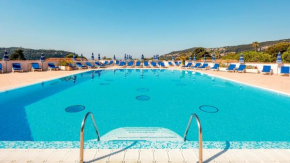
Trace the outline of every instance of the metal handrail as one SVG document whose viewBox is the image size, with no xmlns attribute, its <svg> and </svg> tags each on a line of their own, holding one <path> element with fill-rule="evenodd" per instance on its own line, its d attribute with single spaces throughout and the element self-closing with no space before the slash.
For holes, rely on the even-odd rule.
<svg viewBox="0 0 290 163">
<path fill-rule="evenodd" d="M 88 112 L 85 116 L 81 124 L 80 139 L 80 163 L 83 163 L 84 153 L 84 133 L 85 123 L 88 116 L 91 115 L 91 118 L 97 135 L 97 140 L 100 141 L 100 137 L 98 129 L 96 124 L 95 121 L 93 114 L 90 112 Z"/>
<path fill-rule="evenodd" d="M 194 116 L 197 122 L 199 133 L 199 163 L 202 163 L 203 161 L 202 142 L 202 129 L 199 118 L 198 117 L 196 114 L 191 114 L 186 130 L 184 136 L 184 141 L 186 141 L 187 136 L 192 120 Z"/>
</svg>

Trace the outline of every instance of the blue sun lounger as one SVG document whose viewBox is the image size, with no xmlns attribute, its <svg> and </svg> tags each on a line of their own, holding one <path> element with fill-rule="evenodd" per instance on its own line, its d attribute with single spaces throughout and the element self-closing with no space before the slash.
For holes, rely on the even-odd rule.
<svg viewBox="0 0 290 163">
<path fill-rule="evenodd" d="M 148 61 L 144 61 L 144 67 L 149 67 L 149 65 Z"/>
<path fill-rule="evenodd" d="M 105 65 L 104 65 L 99 62 L 95 62 L 95 66 L 97 66 L 99 68 L 105 68 Z"/>
<path fill-rule="evenodd" d="M 141 67 L 141 62 L 139 61 L 136 62 L 136 67 Z"/>
<path fill-rule="evenodd" d="M 203 65 L 198 67 L 198 69 L 207 69 L 208 65 L 208 63 L 204 63 Z"/>
<path fill-rule="evenodd" d="M 160 62 L 159 66 L 163 68 L 166 68 L 164 62 Z"/>
<path fill-rule="evenodd" d="M 187 62 L 187 65 L 181 67 L 184 68 L 189 68 L 193 65 L 192 64 L 190 61 L 188 64 Z"/>
<path fill-rule="evenodd" d="M 23 72 L 23 69 L 20 63 L 12 63 L 12 72 L 18 71 L 19 72 Z"/>
<path fill-rule="evenodd" d="M 126 62 L 120 62 L 119 66 L 121 67 L 125 67 L 126 66 Z"/>
<path fill-rule="evenodd" d="M 151 62 L 152 67 L 157 67 L 157 66 L 156 62 L 151 61 L 153 62 Z"/>
<path fill-rule="evenodd" d="M 288 66 L 282 66 L 281 68 L 280 75 L 289 75 L 290 73 L 290 67 Z"/>
<path fill-rule="evenodd" d="M 176 66 L 180 66 L 180 63 L 176 61 L 174 62 Z"/>
<path fill-rule="evenodd" d="M 115 65 L 117 65 L 121 62 L 118 61 L 116 61 Z"/>
<path fill-rule="evenodd" d="M 0 65 L 0 72 L 4 73 L 2 72 L 4 72 L 3 69 L 1 62 Z"/>
<path fill-rule="evenodd" d="M 74 71 L 76 68 L 76 66 L 75 66 L 71 63 L 70 62 L 69 67 L 71 67 Z"/>
<path fill-rule="evenodd" d="M 31 69 L 33 72 L 36 71 L 42 71 L 42 68 L 38 66 L 40 65 L 37 63 L 31 63 Z"/>
<path fill-rule="evenodd" d="M 159 67 L 165 68 L 165 66 L 164 62 L 159 61 L 158 63 Z"/>
<path fill-rule="evenodd" d="M 86 62 L 86 66 L 89 68 L 95 68 L 95 65 L 93 65 L 89 62 Z"/>
<path fill-rule="evenodd" d="M 210 69 L 210 70 L 217 71 L 219 70 L 219 64 L 213 64 L 215 65 L 211 68 Z"/>
<path fill-rule="evenodd" d="M 236 67 L 236 65 L 234 64 L 230 64 L 228 68 L 227 67 L 226 71 L 234 71 Z"/>
<path fill-rule="evenodd" d="M 108 63 L 108 61 L 105 61 L 103 64 L 105 67 Z"/>
<path fill-rule="evenodd" d="M 86 69 L 87 67 L 83 65 L 79 62 L 76 62 L 76 67 L 79 69 Z"/>
<path fill-rule="evenodd" d="M 169 67 L 170 66 L 175 66 L 171 63 L 173 62 L 168 62 Z"/>
<path fill-rule="evenodd" d="M 48 68 L 50 71 L 55 70 L 59 70 L 59 67 L 55 66 L 55 64 L 53 63 L 48 63 Z"/>
<path fill-rule="evenodd" d="M 271 76 L 272 72 L 271 67 L 270 65 L 264 65 L 262 70 L 261 73 L 264 74 L 270 74 Z"/>
<path fill-rule="evenodd" d="M 133 61 L 129 61 L 131 62 L 128 62 L 127 67 L 133 67 L 134 66 L 134 62 Z"/>
<path fill-rule="evenodd" d="M 190 67 L 194 69 L 195 69 L 201 66 L 201 63 L 197 63 L 193 66 Z"/>
<path fill-rule="evenodd" d="M 107 65 L 109 66 L 113 65 L 113 61 L 110 61 Z"/>
<path fill-rule="evenodd" d="M 235 69 L 236 72 L 240 72 L 245 73 L 246 65 L 239 65 L 238 69 Z"/>
</svg>

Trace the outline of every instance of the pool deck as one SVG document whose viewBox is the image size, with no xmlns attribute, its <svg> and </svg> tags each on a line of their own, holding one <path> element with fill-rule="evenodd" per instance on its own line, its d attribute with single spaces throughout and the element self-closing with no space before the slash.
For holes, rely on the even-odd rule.
<svg viewBox="0 0 290 163">
<path fill-rule="evenodd" d="M 184 150 L 176 149 L 128 149 L 130 150 L 116 149 L 112 150 L 108 149 L 98 150 L 100 149 L 89 149 L 85 151 L 84 160 L 85 162 L 122 163 L 188 163 L 194 163 L 198 162 L 198 149 L 188 149 Z M 252 150 L 240 149 L 223 150 L 213 149 L 203 150 L 203 162 L 207 162 L 228 163 L 232 162 L 263 163 L 290 163 L 290 150 L 262 149 L 256 149 Z M 66 163 L 74 163 L 79 162 L 79 150 L 75 149 L 61 149 L 57 150 L 53 149 L 47 149 L 43 150 L 39 149 L 32 149 L 28 150 L 22 149 L 16 149 L 12 150 L 6 149 L 4 150 L 0 150 L 0 162 L 3 163 L 22 163 L 27 162 L 32 163 L 38 163 L 42 162 L 51 163 L 61 162 Z"/>
<path fill-rule="evenodd" d="M 127 162 L 134 163 L 132 162 L 139 163 L 143 162 L 150 163 L 173 163 L 198 162 L 198 149 L 166 149 L 162 150 L 158 149 L 129 149 L 125 150 L 119 149 L 110 150 L 98 149 L 87 149 L 85 152 L 85 161 L 92 162 L 116 162 L 123 163 Z M 273 162 L 290 163 L 290 149 L 227 149 L 223 150 L 217 149 L 204 149 L 203 153 L 203 157 L 204 162 L 260 162 Z M 28 162 L 32 163 L 45 162 L 62 162 L 67 163 L 79 161 L 79 149 L 0 149 L 0 163 L 6 163 L 11 162 L 16 163 Z M 244 73 L 238 73 L 218 72 L 206 70 L 208 71 L 198 71 L 200 72 L 219 77 L 244 83 L 251 85 L 268 89 L 290 95 L 290 77 L 275 75 L 267 75 Z M 36 83 L 52 79 L 87 71 L 88 70 L 76 70 L 74 71 L 56 71 L 34 72 L 16 73 L 0 74 L 0 91 L 3 91 Z M 181 70 L 179 67 L 169 68 L 170 69 Z M 108 69 L 119 68 L 120 67 L 111 67 Z"/>
</svg>

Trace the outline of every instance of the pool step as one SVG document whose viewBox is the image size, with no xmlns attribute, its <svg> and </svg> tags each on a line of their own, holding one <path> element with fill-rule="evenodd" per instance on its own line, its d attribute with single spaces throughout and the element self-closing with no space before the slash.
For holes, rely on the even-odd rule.
<svg viewBox="0 0 290 163">
<path fill-rule="evenodd" d="M 125 128 L 120 128 L 113 130 L 109 132 L 103 136 L 101 138 L 102 141 L 121 140 L 136 140 L 155 141 L 183 141 L 182 137 L 181 137 L 176 133 L 170 130 L 165 128 L 153 127 L 123 127 Z"/>
</svg>

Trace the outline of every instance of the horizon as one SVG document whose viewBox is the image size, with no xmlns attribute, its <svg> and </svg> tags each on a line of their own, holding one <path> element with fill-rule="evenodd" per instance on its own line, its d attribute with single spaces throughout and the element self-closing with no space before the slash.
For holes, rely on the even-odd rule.
<svg viewBox="0 0 290 163">
<path fill-rule="evenodd" d="M 146 58 L 157 54 L 162 55 L 175 51 L 198 47 L 212 48 L 237 45 L 250 44 L 255 41 L 261 42 L 278 40 L 290 38 L 290 22 L 288 18 L 290 1 L 284 0 L 258 0 L 254 2 L 248 0 L 236 2 L 226 0 L 218 1 L 176 1 L 172 0 L 164 1 L 130 1 L 120 2 L 116 0 L 106 1 L 40 1 L 32 0 L 28 1 L 14 0 L 9 1 L 1 1 L 0 4 L 5 7 L 0 13 L 3 17 L 0 25 L 1 43 L 1 47 L 20 47 L 32 49 L 61 50 L 82 54 L 86 57 L 90 57 L 92 51 L 96 56 L 99 52 L 102 56 L 112 57 L 115 54 L 117 58 L 123 57 L 125 53 L 137 58 L 144 54 Z"/>
</svg>

